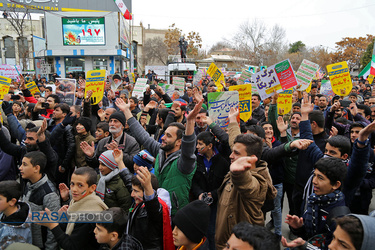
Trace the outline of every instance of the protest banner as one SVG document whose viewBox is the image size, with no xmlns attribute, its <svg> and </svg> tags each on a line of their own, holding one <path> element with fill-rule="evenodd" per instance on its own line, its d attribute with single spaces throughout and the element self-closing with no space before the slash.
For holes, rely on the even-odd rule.
<svg viewBox="0 0 375 250">
<path fill-rule="evenodd" d="M 227 127 L 229 122 L 228 117 L 229 112 L 232 107 L 238 107 L 239 103 L 239 93 L 236 91 L 228 91 L 224 92 L 216 92 L 208 93 L 208 103 L 209 117 L 217 124 L 222 128 Z"/>
<path fill-rule="evenodd" d="M 134 84 L 135 82 L 134 78 L 135 80 L 134 73 L 129 73 L 128 75 L 129 79 L 129 83 Z"/>
<path fill-rule="evenodd" d="M 278 98 L 277 101 L 278 114 L 281 115 L 282 115 L 286 114 L 290 112 L 292 108 L 292 100 L 293 90 L 291 89 L 287 90 L 286 90 L 280 93 Z"/>
<path fill-rule="evenodd" d="M 207 72 L 209 75 L 214 81 L 218 89 L 218 91 L 221 91 L 223 88 L 222 82 L 225 86 L 225 79 L 223 74 L 217 66 L 213 63 L 212 62 L 210 66 L 207 71 Z"/>
<path fill-rule="evenodd" d="M 9 92 L 10 84 L 12 80 L 11 78 L 0 76 L 0 100 L 3 100 L 4 96 L 5 95 Z"/>
<path fill-rule="evenodd" d="M 162 88 L 166 94 L 171 97 L 173 94 L 175 90 L 175 86 L 171 84 L 160 83 L 158 84 L 161 88 L 162 86 Z"/>
<path fill-rule="evenodd" d="M 193 85 L 196 86 L 201 86 L 202 84 L 202 80 L 203 74 L 202 70 L 198 69 L 195 74 L 193 78 Z"/>
<path fill-rule="evenodd" d="M 90 99 L 92 105 L 98 104 L 102 99 L 104 95 L 105 82 L 106 76 L 106 70 L 91 70 L 86 73 L 86 75 L 85 96 L 86 96 L 88 91 L 92 89 L 92 95 Z"/>
<path fill-rule="evenodd" d="M 367 79 L 369 83 L 369 84 L 373 84 L 372 83 L 374 79 L 374 75 L 370 74 L 369 75 L 367 78 Z"/>
<path fill-rule="evenodd" d="M 352 83 L 350 75 L 348 66 L 346 61 L 345 61 L 337 63 L 328 65 L 327 66 L 327 70 L 330 80 L 333 92 L 338 95 L 343 96 L 348 96 L 351 91 L 353 86 Z"/>
<path fill-rule="evenodd" d="M 287 59 L 281 62 L 276 64 L 275 65 L 275 69 L 279 80 L 283 90 L 286 90 L 293 87 L 297 85 L 297 81 L 291 64 L 289 60 L 290 59 Z"/>
<path fill-rule="evenodd" d="M 0 66 L 0 75 L 6 77 L 13 79 L 15 79 L 19 80 L 19 74 L 22 74 L 22 71 L 20 66 L 18 65 L 13 65 L 3 64 L 1 65 Z"/>
<path fill-rule="evenodd" d="M 231 86 L 229 87 L 229 91 L 238 91 L 239 95 L 239 104 L 240 118 L 244 121 L 246 121 L 250 119 L 252 112 L 252 106 L 251 102 L 252 94 L 251 89 L 252 91 L 252 85 L 250 84 L 247 84 L 243 85 L 239 85 Z"/>
<path fill-rule="evenodd" d="M 132 92 L 132 97 L 138 97 L 136 98 L 143 97 L 143 94 L 146 89 L 147 85 L 147 78 L 138 78 L 136 83 L 135 84 L 134 88 Z"/>
<path fill-rule="evenodd" d="M 335 96 L 335 94 L 332 89 L 331 82 L 328 80 L 322 80 L 321 83 L 320 94 L 327 96 L 331 98 L 334 96 Z"/>
<path fill-rule="evenodd" d="M 75 95 L 76 83 L 76 79 L 66 78 L 56 78 L 57 82 L 55 83 L 56 87 L 56 94 L 59 96 L 61 103 L 64 102 L 71 106 L 75 104 Z"/>
<path fill-rule="evenodd" d="M 257 87 L 257 91 L 259 94 L 262 100 L 263 100 L 273 95 L 273 94 L 275 90 L 278 94 L 279 93 L 283 91 L 279 81 L 276 74 L 274 66 L 270 66 L 262 71 L 256 73 L 252 75 L 253 84 Z"/>
<path fill-rule="evenodd" d="M 185 79 L 180 77 L 173 77 L 173 84 L 175 88 L 176 91 L 178 91 L 179 95 L 182 96 L 184 95 L 185 85 Z"/>
<path fill-rule="evenodd" d="M 305 91 L 308 93 L 310 93 L 312 85 L 312 83 L 311 81 L 308 87 Z"/>
<path fill-rule="evenodd" d="M 29 89 L 29 90 L 33 96 L 35 96 L 33 95 L 37 92 L 39 92 L 39 90 L 35 82 L 33 81 L 29 82 L 28 82 L 24 85 L 26 85 L 27 89 Z"/>
<path fill-rule="evenodd" d="M 252 74 L 249 70 L 243 69 L 241 74 L 238 80 L 238 84 L 244 84 L 245 80 L 250 79 L 251 79 L 252 75 Z"/>
<path fill-rule="evenodd" d="M 319 65 L 308 60 L 304 59 L 301 64 L 297 72 L 296 73 L 296 77 L 298 84 L 296 89 L 299 91 L 303 91 L 307 89 L 311 81 L 316 74 L 317 70 L 319 69 Z"/>
</svg>

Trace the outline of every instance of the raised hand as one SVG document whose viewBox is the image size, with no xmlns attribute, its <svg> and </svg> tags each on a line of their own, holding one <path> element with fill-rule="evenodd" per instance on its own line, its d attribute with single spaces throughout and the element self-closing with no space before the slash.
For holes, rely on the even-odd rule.
<svg viewBox="0 0 375 250">
<path fill-rule="evenodd" d="M 328 138 L 338 135 L 338 131 L 336 127 L 332 126 L 331 130 L 330 131 L 330 137 Z"/>
<path fill-rule="evenodd" d="M 60 195 L 63 201 L 67 201 L 69 198 L 69 194 L 70 190 L 69 189 L 66 185 L 65 183 L 60 183 L 59 186 Z"/>
<path fill-rule="evenodd" d="M 115 103 L 118 108 L 123 112 L 127 111 L 125 110 L 130 110 L 130 102 L 126 103 L 125 102 L 123 99 L 119 98 L 117 98 Z"/>
<path fill-rule="evenodd" d="M 288 128 L 288 126 L 287 122 L 284 122 L 284 120 L 282 116 L 279 116 L 277 120 L 276 119 L 277 127 L 278 129 L 281 134 L 284 132 L 286 132 Z"/>
<path fill-rule="evenodd" d="M 151 174 L 148 169 L 147 167 L 140 166 L 137 171 L 137 178 L 141 183 L 142 187 L 144 188 L 145 194 L 146 195 L 148 196 L 153 194 L 154 193 L 151 182 Z"/>
<path fill-rule="evenodd" d="M 202 107 L 203 101 L 203 97 L 195 106 L 193 110 L 190 112 L 186 118 L 188 120 L 194 120 L 195 122 L 196 117 L 201 109 Z"/>
<path fill-rule="evenodd" d="M 232 107 L 230 110 L 229 114 L 228 115 L 229 123 L 236 122 L 237 124 L 237 117 L 239 114 L 239 109 L 237 108 Z"/>
<path fill-rule="evenodd" d="M 314 104 L 311 103 L 311 96 L 307 96 L 309 97 L 307 98 L 306 99 L 307 95 L 305 95 L 302 101 L 301 108 L 301 114 L 309 114 L 312 110 L 313 112 Z"/>
<path fill-rule="evenodd" d="M 197 102 L 195 103 L 199 103 L 203 98 L 202 92 L 200 91 L 196 88 L 194 88 L 193 91 L 193 99 Z"/>
<path fill-rule="evenodd" d="M 106 144 L 105 147 L 109 150 L 113 150 L 118 149 L 118 145 L 116 141 L 112 140 L 112 142 Z"/>
<path fill-rule="evenodd" d="M 230 171 L 233 172 L 240 172 L 254 168 L 255 168 L 255 165 L 258 159 L 257 157 L 253 156 L 247 156 L 245 157 L 241 157 L 235 161 L 230 165 Z"/>
<path fill-rule="evenodd" d="M 47 120 L 46 118 L 44 119 L 42 124 L 37 132 L 38 141 L 41 142 L 45 141 L 45 132 L 47 128 Z"/>
<path fill-rule="evenodd" d="M 91 143 L 91 147 L 86 141 L 84 141 L 80 143 L 80 148 L 82 149 L 83 153 L 89 157 L 93 157 L 95 153 L 95 149 L 94 142 Z"/>
<path fill-rule="evenodd" d="M 117 148 L 118 149 L 114 149 L 112 154 L 117 164 L 120 164 L 118 163 L 123 162 L 123 151 L 122 151 Z"/>
<path fill-rule="evenodd" d="M 286 218 L 285 223 L 286 223 L 292 227 L 292 228 L 297 229 L 303 226 L 304 222 L 303 224 L 303 218 L 301 217 L 299 217 L 295 215 L 290 215 L 288 214 Z"/>
<path fill-rule="evenodd" d="M 205 116 L 207 117 L 202 117 L 202 122 L 206 123 L 209 127 L 210 123 L 211 125 L 213 121 L 212 120 L 209 116 Z"/>
</svg>

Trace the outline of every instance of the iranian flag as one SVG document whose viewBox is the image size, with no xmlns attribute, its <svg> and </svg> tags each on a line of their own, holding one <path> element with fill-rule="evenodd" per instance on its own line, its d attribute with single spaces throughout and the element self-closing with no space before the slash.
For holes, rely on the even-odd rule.
<svg viewBox="0 0 375 250">
<path fill-rule="evenodd" d="M 116 4 L 120 10 L 123 15 L 125 19 L 130 20 L 132 20 L 132 16 L 131 14 L 122 0 L 114 0 Z"/>
<path fill-rule="evenodd" d="M 359 74 L 358 76 L 361 77 L 362 75 L 365 80 L 370 74 L 374 76 L 375 76 L 375 44 L 374 47 L 372 55 L 372 59 L 367 65 Z"/>
</svg>

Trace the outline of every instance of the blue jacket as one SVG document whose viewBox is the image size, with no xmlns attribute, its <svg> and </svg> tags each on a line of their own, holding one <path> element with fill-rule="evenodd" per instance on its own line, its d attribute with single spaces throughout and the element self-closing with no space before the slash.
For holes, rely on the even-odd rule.
<svg viewBox="0 0 375 250">
<path fill-rule="evenodd" d="M 349 206 L 353 198 L 356 191 L 359 187 L 366 174 L 370 153 L 370 144 L 363 148 L 358 148 L 355 142 L 353 145 L 351 157 L 349 163 L 347 174 L 344 181 L 343 186 L 342 192 L 344 193 L 346 205 Z M 314 165 L 318 160 L 324 156 L 324 155 L 314 141 L 306 150 L 306 154 L 308 158 Z M 306 131 L 306 137 L 303 139 L 308 139 L 313 140 L 313 134 L 312 134 L 310 122 L 308 121 L 301 121 L 299 125 L 301 130 Z"/>
</svg>

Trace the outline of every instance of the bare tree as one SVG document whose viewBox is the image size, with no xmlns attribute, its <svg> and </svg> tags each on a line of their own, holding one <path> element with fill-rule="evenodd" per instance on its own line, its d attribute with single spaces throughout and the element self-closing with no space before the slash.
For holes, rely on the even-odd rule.
<svg viewBox="0 0 375 250">
<path fill-rule="evenodd" d="M 285 44 L 285 31 L 280 25 L 276 25 L 269 29 L 266 26 L 263 22 L 255 19 L 251 22 L 247 21 L 241 24 L 238 31 L 234 36 L 232 43 L 233 47 L 236 49 L 238 57 L 248 58 L 251 64 L 256 65 L 270 65 L 275 63 L 284 56 Z"/>
<path fill-rule="evenodd" d="M 143 64 L 146 65 L 152 64 L 158 62 L 163 63 L 161 64 L 167 65 L 167 61 L 168 57 L 167 47 L 161 37 L 154 37 L 154 38 L 146 40 L 143 47 Z"/>
<path fill-rule="evenodd" d="M 29 17 L 31 19 L 29 11 L 26 7 L 24 12 L 18 12 L 14 7 L 11 11 L 7 12 L 7 20 L 11 25 L 16 32 L 18 36 L 18 41 L 17 39 L 19 57 L 21 60 L 21 62 L 23 70 L 26 70 L 28 66 L 27 62 L 29 57 L 30 52 L 28 43 L 24 33 L 25 29 L 27 25 L 26 23 L 27 19 L 25 18 Z M 32 26 L 31 24 L 31 28 L 32 30 Z"/>
</svg>

